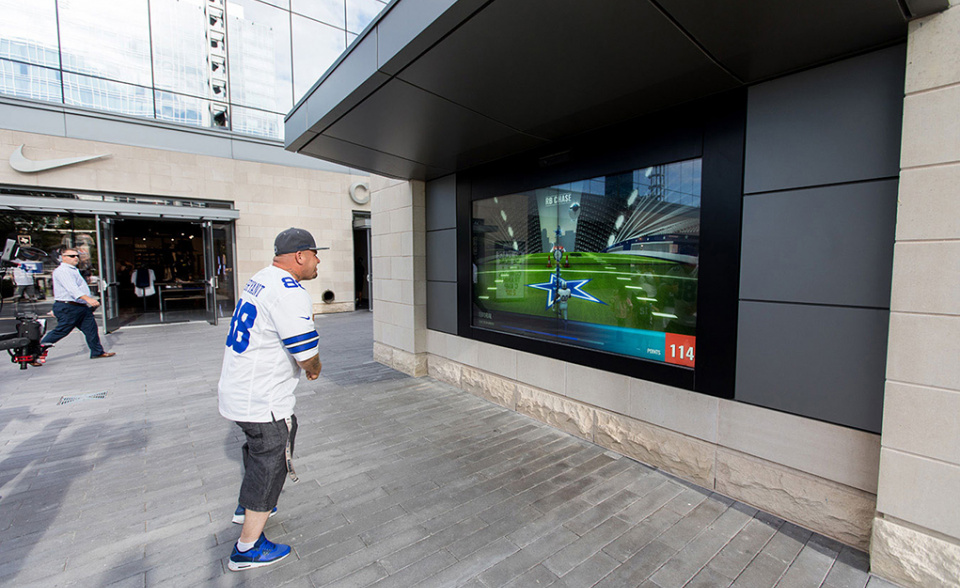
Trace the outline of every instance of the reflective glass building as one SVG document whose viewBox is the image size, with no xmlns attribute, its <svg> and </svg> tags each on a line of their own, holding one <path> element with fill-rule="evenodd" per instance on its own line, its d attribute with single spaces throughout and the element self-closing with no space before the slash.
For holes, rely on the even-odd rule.
<svg viewBox="0 0 960 588">
<path fill-rule="evenodd" d="M 272 139 L 283 139 L 282 118 L 379 12 L 385 4 L 377 0 L 131 0 L 120 3 L 103 0 L 39 0 L 32 2 L 1 0 L 0 9 L 0 95 L 35 100 L 202 127 L 217 128 Z"/>
</svg>

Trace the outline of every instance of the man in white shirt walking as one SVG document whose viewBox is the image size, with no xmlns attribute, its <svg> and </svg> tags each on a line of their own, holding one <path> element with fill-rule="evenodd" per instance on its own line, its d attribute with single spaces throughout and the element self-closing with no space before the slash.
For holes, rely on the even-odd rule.
<svg viewBox="0 0 960 588">
<path fill-rule="evenodd" d="M 58 323 L 55 329 L 47 333 L 41 340 L 41 345 L 52 345 L 67 336 L 74 328 L 78 328 L 85 335 L 92 359 L 114 357 L 116 353 L 104 351 L 98 335 L 97 325 L 93 316 L 93 310 L 100 306 L 100 302 L 92 297 L 89 287 L 77 268 L 79 261 L 79 251 L 71 248 L 61 251 L 61 264 L 52 272 L 55 302 L 53 306 L 53 311 Z"/>
<path fill-rule="evenodd" d="M 247 439 L 243 447 L 244 476 L 233 521 L 243 525 L 240 537 L 231 554 L 228 569 L 237 571 L 274 564 L 290 554 L 290 546 L 270 542 L 262 532 L 268 518 L 277 512 L 276 505 L 287 474 L 297 481 L 292 465 L 292 453 L 297 427 L 294 392 L 302 369 L 309 380 L 316 380 L 321 370 L 318 348 L 319 336 L 314 327 L 311 298 L 300 282 L 317 278 L 318 248 L 311 234 L 303 229 L 290 228 L 276 236 L 274 263 L 253 276 L 244 287 L 231 321 L 218 389 L 220 414 L 242 428 Z"/>
</svg>

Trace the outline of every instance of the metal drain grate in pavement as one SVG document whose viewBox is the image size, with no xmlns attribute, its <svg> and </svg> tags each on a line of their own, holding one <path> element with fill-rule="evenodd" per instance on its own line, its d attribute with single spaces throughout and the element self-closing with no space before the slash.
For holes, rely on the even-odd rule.
<svg viewBox="0 0 960 588">
<path fill-rule="evenodd" d="M 99 392 L 97 393 L 91 393 L 78 396 L 62 396 L 57 404 L 61 405 L 93 399 L 104 399 L 108 392 Z"/>
</svg>

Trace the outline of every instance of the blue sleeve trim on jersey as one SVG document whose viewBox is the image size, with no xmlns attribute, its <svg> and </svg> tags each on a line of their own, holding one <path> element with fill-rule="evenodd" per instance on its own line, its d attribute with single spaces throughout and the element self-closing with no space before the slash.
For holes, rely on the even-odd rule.
<svg viewBox="0 0 960 588">
<path fill-rule="evenodd" d="M 310 339 L 316 337 L 318 337 L 318 333 L 314 330 L 309 332 L 282 340 L 282 343 L 287 346 Z"/>
<path fill-rule="evenodd" d="M 289 347 L 287 348 L 290 353 L 294 354 L 309 350 L 318 347 L 319 338 L 305 344 L 294 347 Z"/>
</svg>

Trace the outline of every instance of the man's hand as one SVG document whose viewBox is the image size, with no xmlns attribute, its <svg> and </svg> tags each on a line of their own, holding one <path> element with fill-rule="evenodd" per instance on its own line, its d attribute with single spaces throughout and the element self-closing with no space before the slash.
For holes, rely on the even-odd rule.
<svg viewBox="0 0 960 588">
<path fill-rule="evenodd" d="M 101 305 L 99 301 L 89 296 L 81 296 L 80 298 L 86 302 L 90 307 L 95 309 Z"/>
<path fill-rule="evenodd" d="M 316 380 L 319 376 L 322 366 L 321 362 L 319 358 L 319 353 L 311 358 L 303 361 L 297 361 L 298 365 L 306 372 L 307 379 L 311 381 Z"/>
</svg>

